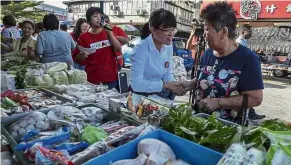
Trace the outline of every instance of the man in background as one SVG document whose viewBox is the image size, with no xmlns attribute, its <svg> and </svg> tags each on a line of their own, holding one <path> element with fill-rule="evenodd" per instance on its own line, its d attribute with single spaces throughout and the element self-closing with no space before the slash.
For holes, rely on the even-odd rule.
<svg viewBox="0 0 291 165">
<path fill-rule="evenodd" d="M 68 26 L 65 24 L 60 24 L 60 30 L 67 32 Z"/>
<path fill-rule="evenodd" d="M 247 41 L 250 37 L 251 39 L 252 33 L 252 26 L 248 24 L 244 24 L 242 25 L 238 28 L 238 32 L 239 36 L 236 40 L 236 42 L 243 46 L 248 47 L 248 43 Z M 254 108 L 250 108 L 249 111 L 249 119 L 253 120 L 262 119 L 266 117 L 265 115 L 260 115 L 256 113 Z M 259 61 L 259 58 L 258 59 Z"/>
<path fill-rule="evenodd" d="M 192 22 L 192 27 L 189 39 L 188 40 L 186 45 L 186 49 L 191 50 L 192 52 L 192 58 L 195 59 L 196 51 L 197 53 L 197 48 L 199 37 L 195 35 L 196 26 L 198 23 L 199 22 L 195 19 L 193 19 Z"/>
<path fill-rule="evenodd" d="M 248 47 L 248 43 L 247 41 L 250 37 L 251 39 L 252 33 L 252 26 L 248 24 L 245 24 L 241 25 L 238 29 L 239 36 L 236 40 L 236 42 L 246 47 Z"/>
</svg>

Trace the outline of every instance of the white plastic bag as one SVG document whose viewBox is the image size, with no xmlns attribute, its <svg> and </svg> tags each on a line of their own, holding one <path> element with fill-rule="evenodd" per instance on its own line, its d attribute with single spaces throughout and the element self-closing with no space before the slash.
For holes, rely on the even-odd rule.
<svg viewBox="0 0 291 165">
<path fill-rule="evenodd" d="M 34 129 L 38 131 L 42 131 L 46 130 L 50 128 L 50 124 L 46 114 L 42 113 L 43 112 L 32 112 L 32 113 L 19 120 L 10 126 L 10 132 L 13 138 L 18 139 L 28 131 Z"/>
</svg>

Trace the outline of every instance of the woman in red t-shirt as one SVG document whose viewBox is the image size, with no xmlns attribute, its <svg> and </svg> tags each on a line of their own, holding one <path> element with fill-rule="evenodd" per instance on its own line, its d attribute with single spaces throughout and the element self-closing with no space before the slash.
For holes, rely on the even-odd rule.
<svg viewBox="0 0 291 165">
<path fill-rule="evenodd" d="M 76 25 L 73 30 L 74 31 L 70 33 L 70 34 L 75 42 L 78 42 L 79 38 L 82 33 L 88 32 L 88 31 L 90 27 L 90 25 L 88 24 L 86 19 L 84 18 L 79 18 L 76 23 Z M 83 70 L 85 69 L 85 65 L 74 60 L 74 68 L 77 69 Z"/>
<path fill-rule="evenodd" d="M 110 87 L 108 88 L 117 88 L 118 86 L 117 78 L 118 66 L 115 57 L 114 51 L 119 52 L 121 51 L 121 45 L 112 32 L 108 30 L 103 29 L 101 25 L 101 16 L 103 15 L 103 11 L 97 7 L 90 7 L 86 12 L 86 18 L 91 27 L 88 32 L 81 34 L 78 41 L 78 45 L 84 48 L 88 48 L 95 49 L 93 53 L 90 54 L 83 49 L 81 53 L 78 48 L 73 54 L 73 58 L 78 62 L 86 64 L 85 70 L 87 74 L 88 80 L 90 83 L 97 84 L 101 83 Z"/>
</svg>

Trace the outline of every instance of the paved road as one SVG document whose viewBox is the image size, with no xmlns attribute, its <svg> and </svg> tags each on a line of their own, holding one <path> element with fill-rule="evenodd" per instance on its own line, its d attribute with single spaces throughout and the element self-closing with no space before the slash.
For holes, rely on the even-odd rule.
<svg viewBox="0 0 291 165">
<path fill-rule="evenodd" d="M 254 107 L 258 114 L 264 114 L 269 118 L 279 118 L 284 121 L 291 122 L 291 85 L 286 82 L 288 81 L 276 81 L 270 80 L 266 81 L 265 79 L 264 84 L 265 88 L 263 92 L 263 100 L 262 104 L 258 107 Z M 184 96 L 180 97 L 176 97 L 175 101 L 176 100 L 180 102 L 188 102 L 189 98 L 189 93 L 188 93 Z"/>
</svg>

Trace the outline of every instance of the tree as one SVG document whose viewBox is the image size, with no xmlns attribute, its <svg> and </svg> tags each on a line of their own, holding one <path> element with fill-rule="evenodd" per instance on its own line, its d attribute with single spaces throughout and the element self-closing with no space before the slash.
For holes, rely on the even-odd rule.
<svg viewBox="0 0 291 165">
<path fill-rule="evenodd" d="M 39 10 L 41 11 L 34 10 L 34 7 L 37 6 L 43 2 L 27 1 L 25 1 L 16 3 L 12 1 L 10 4 L 5 5 L 1 6 L 1 17 L 5 16 L 6 15 L 12 15 L 19 21 L 21 21 L 25 19 L 31 19 L 37 22 L 42 21 L 43 18 L 46 13 L 47 15 L 47 12 L 43 11 Z"/>
</svg>

